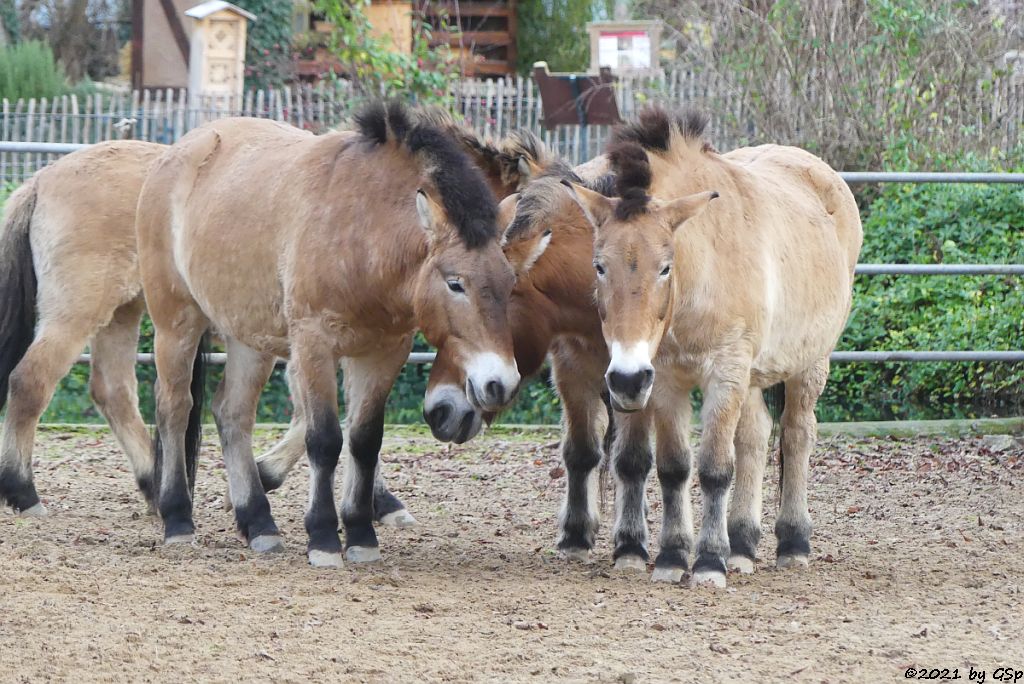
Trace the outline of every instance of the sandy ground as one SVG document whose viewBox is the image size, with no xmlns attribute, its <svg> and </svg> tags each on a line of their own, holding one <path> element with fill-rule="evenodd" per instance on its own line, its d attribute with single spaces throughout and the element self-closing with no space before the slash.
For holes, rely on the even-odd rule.
<svg viewBox="0 0 1024 684">
<path fill-rule="evenodd" d="M 122 456 L 108 432 L 42 432 L 38 446 L 37 482 L 52 517 L 30 521 L 0 513 L 0 681 L 417 681 L 739 681 L 880 682 L 904 680 L 907 668 L 955 668 L 966 682 L 969 668 L 986 671 L 989 682 L 998 666 L 1024 667 L 1024 443 L 1009 438 L 823 439 L 814 459 L 811 508 L 816 527 L 812 565 L 805 571 L 774 571 L 773 504 L 768 504 L 757 574 L 731 577 L 727 591 L 652 584 L 647 577 L 612 572 L 605 526 L 597 564 L 569 566 L 554 555 L 555 517 L 564 483 L 553 432 L 489 436 L 463 447 L 447 448 L 409 431 L 386 437 L 386 477 L 422 523 L 416 529 L 380 531 L 384 564 L 331 571 L 310 569 L 304 559 L 305 472 L 297 473 L 270 499 L 287 544 L 287 553 L 257 558 L 234 539 L 232 517 L 222 509 L 225 477 L 215 446 L 208 442 L 197 486 L 197 547 L 162 549 L 157 521 L 145 515 Z M 776 501 L 775 468 L 768 468 L 766 502 Z M 656 534 L 660 509 L 652 486 L 651 524 Z"/>
</svg>

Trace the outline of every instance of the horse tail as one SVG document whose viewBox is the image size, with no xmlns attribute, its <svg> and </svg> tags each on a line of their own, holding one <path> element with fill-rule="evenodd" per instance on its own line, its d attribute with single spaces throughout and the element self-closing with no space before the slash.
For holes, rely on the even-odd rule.
<svg viewBox="0 0 1024 684">
<path fill-rule="evenodd" d="M 190 494 L 194 493 L 197 468 L 202 436 L 202 417 L 205 399 L 206 370 L 206 356 L 209 350 L 208 335 L 203 335 L 197 348 L 193 363 L 190 390 L 192 405 L 188 418 L 185 439 L 185 462 Z M 158 482 L 162 467 L 163 449 L 159 429 L 154 427 L 153 448 L 156 478 Z M 159 493 L 159 485 L 155 492 Z"/>
<path fill-rule="evenodd" d="M 37 200 L 36 180 L 33 176 L 12 194 L 6 203 L 4 220 L 0 232 L 0 411 L 5 406 L 8 392 L 9 377 L 28 349 L 34 337 L 37 312 L 36 294 L 37 290 L 37 275 L 34 268 L 29 231 Z"/>
<path fill-rule="evenodd" d="M 770 445 L 774 445 L 777 435 L 779 447 L 779 495 L 781 501 L 781 494 L 784 481 L 784 459 L 782 415 L 785 409 L 785 385 L 782 381 L 769 387 L 763 391 L 765 400 L 772 422 L 772 433 L 770 439 Z"/>
<path fill-rule="evenodd" d="M 602 511 L 606 510 L 606 493 L 609 487 L 609 479 L 611 471 L 612 451 L 616 436 L 615 414 L 610 402 L 610 395 L 605 387 L 601 392 L 601 398 L 607 412 L 607 424 L 602 441 L 602 456 L 599 468 L 599 486 L 600 500 L 599 504 Z"/>
</svg>

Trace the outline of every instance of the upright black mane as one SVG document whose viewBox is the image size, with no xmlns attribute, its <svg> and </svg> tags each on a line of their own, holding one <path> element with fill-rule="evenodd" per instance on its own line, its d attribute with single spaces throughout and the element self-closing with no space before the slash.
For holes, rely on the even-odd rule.
<svg viewBox="0 0 1024 684">
<path fill-rule="evenodd" d="M 365 139 L 376 144 L 385 144 L 389 139 L 396 141 L 422 160 L 425 170 L 438 192 L 449 221 L 453 224 L 464 244 L 471 249 L 482 247 L 498 237 L 496 200 L 482 173 L 452 137 L 429 119 L 419 119 L 414 122 L 406 106 L 396 101 L 370 103 L 355 115 L 356 127 Z"/>
<path fill-rule="evenodd" d="M 647 211 L 650 198 L 648 193 L 652 179 L 652 173 L 647 153 L 642 145 L 632 141 L 616 141 L 611 144 L 607 153 L 615 178 L 616 193 L 621 199 L 616 208 L 615 213 L 617 220 L 626 221 Z"/>
<path fill-rule="evenodd" d="M 638 113 L 637 120 L 617 127 L 613 133 L 612 144 L 623 142 L 632 142 L 647 150 L 668 151 L 671 143 L 671 134 L 674 127 L 687 140 L 703 140 L 710 119 L 705 111 L 689 110 L 674 114 L 657 105 L 652 105 L 644 108 Z"/>
<path fill-rule="evenodd" d="M 616 127 L 607 153 L 616 179 L 616 192 L 623 199 L 616 208 L 616 217 L 620 220 L 627 220 L 647 211 L 650 199 L 649 192 L 652 180 L 652 173 L 647 151 L 666 152 L 670 151 L 673 129 L 686 140 L 702 142 L 702 150 L 712 149 L 704 137 L 709 121 L 707 114 L 701 111 L 690 110 L 674 114 L 657 105 L 652 105 L 640 110 L 636 121 Z"/>
</svg>

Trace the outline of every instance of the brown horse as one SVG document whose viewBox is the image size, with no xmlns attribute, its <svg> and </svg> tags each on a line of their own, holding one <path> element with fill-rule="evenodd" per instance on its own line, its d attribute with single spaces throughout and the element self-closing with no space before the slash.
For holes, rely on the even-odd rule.
<svg viewBox="0 0 1024 684">
<path fill-rule="evenodd" d="M 748 476 L 737 478 L 734 510 L 726 514 L 738 443 L 751 441 L 763 453 L 768 437 L 768 420 L 760 389 L 781 382 L 786 383 L 781 445 L 784 458 L 782 501 L 776 524 L 778 566 L 806 566 L 811 528 L 806 495 L 808 461 L 816 436 L 815 404 L 828 377 L 828 358 L 844 326 L 851 305 L 853 273 L 863 236 L 855 199 L 839 175 L 821 160 L 797 148 L 767 145 L 719 155 L 702 138 L 707 119 L 693 114 L 677 118 L 658 108 L 645 111 L 637 123 L 617 130 L 609 155 L 622 199 L 610 199 L 579 186 L 573 191 L 595 226 L 594 265 L 598 278 L 597 304 L 611 358 L 605 377 L 621 431 L 613 457 L 618 478 L 620 507 L 643 495 L 643 468 L 634 467 L 650 460 L 648 442 L 628 437 L 635 426 L 675 420 L 695 385 L 703 389 L 702 437 L 697 461 L 705 511 L 696 547 L 693 582 L 725 586 L 726 557 L 740 570 L 751 570 L 760 531 L 762 459 Z M 665 465 L 686 479 L 689 463 L 678 457 Z"/>
<path fill-rule="evenodd" d="M 0 446 L 0 499 L 25 515 L 45 514 L 32 478 L 31 461 L 36 426 L 59 382 L 88 343 L 91 347 L 90 394 L 128 457 L 139 488 L 152 507 L 156 493 L 150 439 L 138 409 L 135 356 L 144 306 L 138 272 L 134 224 L 137 199 L 147 169 L 165 147 L 151 143 L 124 141 L 98 144 L 67 156 L 36 173 L 11 196 L 4 207 L 6 216 L 0 237 L 0 361 L 0 407 L 8 400 Z"/>
<path fill-rule="evenodd" d="M 417 120 L 440 127 L 463 148 L 482 172 L 497 198 L 504 199 L 525 186 L 528 181 L 558 163 L 531 132 L 518 131 L 497 142 L 480 138 L 471 130 L 457 123 L 446 110 L 426 108 L 416 112 Z M 431 372 L 423 414 L 435 437 L 441 440 L 462 443 L 477 435 L 483 423 L 483 414 L 471 401 L 471 395 L 465 391 L 466 379 L 462 368 L 453 357 L 452 349 L 441 350 Z M 305 421 L 300 406 L 296 406 L 291 426 L 285 438 L 269 452 L 257 460 L 261 480 L 267 492 L 280 487 L 293 467 L 305 453 Z M 415 520 L 400 501 L 389 492 L 382 482 L 378 481 L 374 512 L 382 523 L 400 527 L 415 524 Z"/>
<path fill-rule="evenodd" d="M 443 131 L 431 125 L 413 123 L 402 105 L 373 105 L 357 116 L 358 133 L 313 136 L 287 126 L 260 120 L 224 119 L 191 131 L 153 166 L 140 195 L 137 229 L 143 285 L 156 333 L 158 433 L 164 449 L 159 504 L 167 543 L 191 540 L 194 529 L 184 467 L 187 457 L 183 435 L 191 409 L 189 382 L 200 339 L 211 326 L 227 341 L 228 365 L 214 405 L 238 528 L 256 551 L 280 548 L 278 535 L 250 448 L 256 401 L 277 357 L 287 357 L 293 368 L 292 390 L 308 423 L 304 439 L 311 466 L 310 504 L 305 519 L 312 565 L 338 566 L 342 560 L 332 479 L 344 438 L 337 417 L 336 365 L 343 360 L 350 454 L 342 511 L 348 560 L 375 561 L 380 555 L 373 525 L 373 494 L 386 397 L 409 352 L 413 330 L 420 328 L 431 343 L 455 357 L 467 373 L 466 390 L 483 409 L 497 410 L 511 398 L 519 382 L 505 314 L 514 276 L 499 247 L 493 196 L 480 172 Z"/>
</svg>

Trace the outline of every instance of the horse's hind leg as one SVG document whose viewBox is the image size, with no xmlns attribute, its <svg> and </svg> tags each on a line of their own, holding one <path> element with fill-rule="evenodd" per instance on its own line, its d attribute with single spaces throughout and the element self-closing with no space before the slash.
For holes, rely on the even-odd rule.
<svg viewBox="0 0 1024 684">
<path fill-rule="evenodd" d="M 828 378 L 829 361 L 826 356 L 805 372 L 785 381 L 785 408 L 782 415 L 781 454 L 783 462 L 781 504 L 775 527 L 777 542 L 777 566 L 781 568 L 807 566 L 812 528 L 807 501 L 807 485 L 809 461 L 817 436 L 817 424 L 814 408 Z"/>
<path fill-rule="evenodd" d="M 138 345 L 140 320 L 145 307 L 142 296 L 116 309 L 110 323 L 96 333 L 91 343 L 90 394 L 97 407 L 109 423 L 118 442 L 126 453 L 136 481 L 152 513 L 156 512 L 157 483 L 150 436 L 139 411 L 135 359 Z"/>
<path fill-rule="evenodd" d="M 9 396 L 0 444 L 0 500 L 10 505 L 24 515 L 45 515 L 46 511 L 38 496 L 33 480 L 31 463 L 36 428 L 40 417 L 47 407 L 60 380 L 65 376 L 84 347 L 91 331 L 86 325 L 50 324 L 44 322 L 26 353 L 10 375 L 9 382 Z"/>
<path fill-rule="evenodd" d="M 771 421 L 760 388 L 751 388 L 740 417 L 734 441 L 736 455 L 735 486 L 728 517 L 728 533 L 730 544 L 729 569 L 745 573 L 754 572 L 756 553 L 761 533 L 761 524 L 763 480 L 771 431 Z"/>
<path fill-rule="evenodd" d="M 252 447 L 252 435 L 259 397 L 273 369 L 275 360 L 273 356 L 259 353 L 229 337 L 227 341 L 228 360 L 223 380 L 214 399 L 213 411 L 220 437 L 228 477 L 229 493 L 239 532 L 251 548 L 258 552 L 277 551 L 283 548 L 253 456 Z"/>
<path fill-rule="evenodd" d="M 187 470 L 188 450 L 186 435 L 194 405 L 191 391 L 193 368 L 202 338 L 209 323 L 195 303 L 172 295 L 173 291 L 169 288 L 155 297 L 151 289 L 147 295 L 156 332 L 154 342 L 157 373 L 156 396 L 156 424 L 162 452 L 158 509 L 163 522 L 165 544 L 188 543 L 193 540 L 195 530 L 192 513 L 192 500 Z"/>
<path fill-rule="evenodd" d="M 652 579 L 658 581 L 679 582 L 688 568 L 689 558 L 694 545 L 692 511 L 690 499 L 690 479 L 692 467 L 692 454 L 689 442 L 692 412 L 689 399 L 690 391 L 680 391 L 673 396 L 675 406 L 659 409 L 655 414 L 656 446 L 656 467 L 662 493 L 663 520 L 659 550 Z"/>
<path fill-rule="evenodd" d="M 559 517 L 559 534 L 557 546 L 560 553 L 570 560 L 589 561 L 599 526 L 599 479 L 602 456 L 602 440 L 608 419 L 606 408 L 601 396 L 603 381 L 603 368 L 599 360 L 596 364 L 586 357 L 561 347 L 552 356 L 552 372 L 563 407 L 562 418 L 563 426 L 562 455 L 567 477 L 566 491 Z"/>
</svg>

